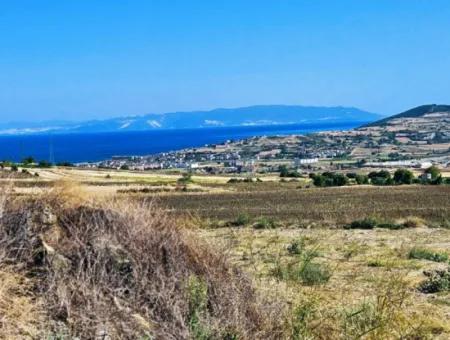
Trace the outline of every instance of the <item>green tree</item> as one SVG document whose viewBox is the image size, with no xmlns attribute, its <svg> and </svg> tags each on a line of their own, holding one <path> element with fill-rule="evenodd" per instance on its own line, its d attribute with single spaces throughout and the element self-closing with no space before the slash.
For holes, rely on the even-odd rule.
<svg viewBox="0 0 450 340">
<path fill-rule="evenodd" d="M 356 182 L 358 185 L 369 184 L 369 179 L 367 175 L 357 174 L 355 178 Z"/>
<path fill-rule="evenodd" d="M 370 178 L 372 184 L 375 185 L 390 185 L 394 184 L 394 181 L 389 171 L 385 170 L 380 170 L 382 171 L 374 171 L 370 173 L 369 173 L 368 177 Z"/>
<path fill-rule="evenodd" d="M 430 174 L 431 176 L 431 180 L 435 180 L 441 176 L 441 172 L 439 168 L 435 166 L 432 166 L 425 170 L 426 175 L 427 174 Z"/>
<path fill-rule="evenodd" d="M 399 169 L 395 171 L 394 176 L 394 182 L 397 184 L 412 184 L 412 183 L 414 179 L 414 175 L 410 170 L 404 169 Z"/>
<path fill-rule="evenodd" d="M 325 185 L 325 179 L 323 175 L 317 174 L 316 176 L 315 174 L 313 178 L 312 176 L 313 182 L 313 184 L 318 187 L 324 187 Z"/>
<path fill-rule="evenodd" d="M 38 166 L 40 168 L 48 168 L 52 166 L 53 165 L 49 162 L 44 160 L 40 160 L 42 161 L 39 161 Z"/>
<path fill-rule="evenodd" d="M 22 164 L 25 165 L 31 165 L 31 164 L 35 163 L 35 161 L 33 157 L 31 156 L 29 156 L 27 157 L 22 160 Z"/>
<path fill-rule="evenodd" d="M 286 165 L 280 165 L 279 167 L 280 177 L 287 177 L 289 173 L 289 171 Z"/>
</svg>

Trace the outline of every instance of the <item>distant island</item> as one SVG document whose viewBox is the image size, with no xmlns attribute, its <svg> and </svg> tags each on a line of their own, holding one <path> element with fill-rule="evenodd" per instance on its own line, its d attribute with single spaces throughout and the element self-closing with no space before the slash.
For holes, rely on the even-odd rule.
<svg viewBox="0 0 450 340">
<path fill-rule="evenodd" d="M 81 122 L 50 121 L 33 123 L 21 122 L 23 123 L 14 122 L 10 123 L 0 122 L 0 135 L 38 134 L 49 133 L 87 133 L 133 131 L 142 131 L 166 129 L 181 129 L 219 127 L 252 126 L 298 124 L 339 123 L 347 122 L 362 123 L 372 122 L 381 119 L 382 115 L 365 111 L 357 108 L 340 106 L 334 107 L 304 106 L 292 105 L 259 105 L 254 106 L 235 108 L 221 108 L 208 111 L 173 112 L 169 113 L 122 117 L 103 120 L 96 120 Z"/>
</svg>

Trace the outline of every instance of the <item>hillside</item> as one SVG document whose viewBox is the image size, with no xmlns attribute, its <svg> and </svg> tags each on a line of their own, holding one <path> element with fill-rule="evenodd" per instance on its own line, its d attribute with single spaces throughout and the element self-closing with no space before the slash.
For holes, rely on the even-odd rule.
<svg viewBox="0 0 450 340">
<path fill-rule="evenodd" d="M 310 124 L 327 122 L 331 123 L 338 122 L 349 122 L 364 123 L 379 119 L 380 115 L 350 107 L 321 107 L 277 105 L 261 105 L 237 108 L 223 108 L 207 111 L 175 112 L 159 114 L 149 114 L 138 116 L 121 117 L 104 120 L 97 120 L 82 122 L 61 122 L 23 123 L 0 123 L 0 134 L 22 134 L 55 132 L 53 133 L 95 132 L 141 131 L 159 129 L 174 129 L 216 127 L 270 125 L 304 123 Z"/>
<path fill-rule="evenodd" d="M 430 163 L 446 167 L 450 162 L 450 112 L 445 112 L 450 106 L 430 105 L 412 109 L 371 125 L 344 131 L 326 131 L 305 135 L 258 136 L 214 145 L 209 145 L 161 154 L 156 154 L 134 159 L 106 160 L 100 166 L 117 168 L 125 164 L 132 169 L 142 169 L 158 167 L 169 168 L 189 165 L 193 162 L 198 163 L 201 169 L 210 173 L 239 172 L 240 166 L 247 164 L 247 169 L 256 168 L 260 172 L 270 172 L 278 168 L 280 162 L 296 167 L 296 159 L 318 159 L 315 166 L 323 170 L 336 170 L 337 164 L 327 165 L 328 161 L 338 159 L 342 166 L 342 158 L 347 160 L 346 168 L 360 168 L 362 160 L 372 166 L 380 162 L 392 161 L 393 166 L 399 166 L 394 162 L 405 161 L 403 165 L 408 164 L 417 166 Z M 309 168 L 314 167 L 309 163 Z"/>
<path fill-rule="evenodd" d="M 431 104 L 419 106 L 396 115 L 385 118 L 365 125 L 364 127 L 384 126 L 388 124 L 393 123 L 395 120 L 407 118 L 413 118 L 428 117 L 431 115 L 438 113 L 450 113 L 450 105 L 444 105 Z"/>
</svg>

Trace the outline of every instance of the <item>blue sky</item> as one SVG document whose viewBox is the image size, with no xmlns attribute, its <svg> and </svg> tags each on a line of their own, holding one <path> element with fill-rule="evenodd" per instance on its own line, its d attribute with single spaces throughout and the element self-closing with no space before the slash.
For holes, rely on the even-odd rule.
<svg viewBox="0 0 450 340">
<path fill-rule="evenodd" d="M 25 120 L 34 121 L 50 119 L 77 120 L 149 113 L 266 104 L 340 105 L 357 107 L 378 113 L 393 114 L 413 106 L 428 103 L 450 103 L 450 0 L 286 0 L 168 1 L 32 0 L 0 1 L 0 117 L 4 120 Z"/>
</svg>

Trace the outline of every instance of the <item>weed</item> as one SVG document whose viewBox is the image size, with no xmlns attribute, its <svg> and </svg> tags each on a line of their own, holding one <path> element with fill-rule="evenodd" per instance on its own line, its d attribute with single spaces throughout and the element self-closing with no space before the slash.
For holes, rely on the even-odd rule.
<svg viewBox="0 0 450 340">
<path fill-rule="evenodd" d="M 291 338 L 295 340 L 309 339 L 313 338 L 313 334 L 310 328 L 311 322 L 315 319 L 317 312 L 317 307 L 315 301 L 305 301 L 299 305 L 292 310 L 290 320 L 291 334 Z"/>
<path fill-rule="evenodd" d="M 253 224 L 253 228 L 258 229 L 271 229 L 276 227 L 276 224 L 274 220 L 266 217 L 261 217 Z"/>
<path fill-rule="evenodd" d="M 232 225 L 237 226 L 244 226 L 250 223 L 251 221 L 251 219 L 249 215 L 245 213 L 240 213 L 237 218 L 232 222 Z"/>
<path fill-rule="evenodd" d="M 295 249 L 296 254 L 290 254 L 292 255 L 297 255 L 286 263 L 277 262 L 274 269 L 272 270 L 272 274 L 282 280 L 289 281 L 300 282 L 307 286 L 318 285 L 328 282 L 332 275 L 330 268 L 326 265 L 313 260 L 319 256 L 319 254 L 316 249 L 307 249 L 296 246 Z"/>
<path fill-rule="evenodd" d="M 418 248 L 416 247 L 411 249 L 408 255 L 409 260 L 410 259 L 422 259 L 437 262 L 447 262 L 449 258 L 448 254 L 446 253 L 441 252 L 437 252 L 423 248 Z"/>
<path fill-rule="evenodd" d="M 187 287 L 189 308 L 188 321 L 191 332 L 193 339 L 200 340 L 205 340 L 211 338 L 210 330 L 203 324 L 201 319 L 204 316 L 207 303 L 208 296 L 208 292 L 206 283 L 194 275 L 189 277 Z"/>
</svg>

